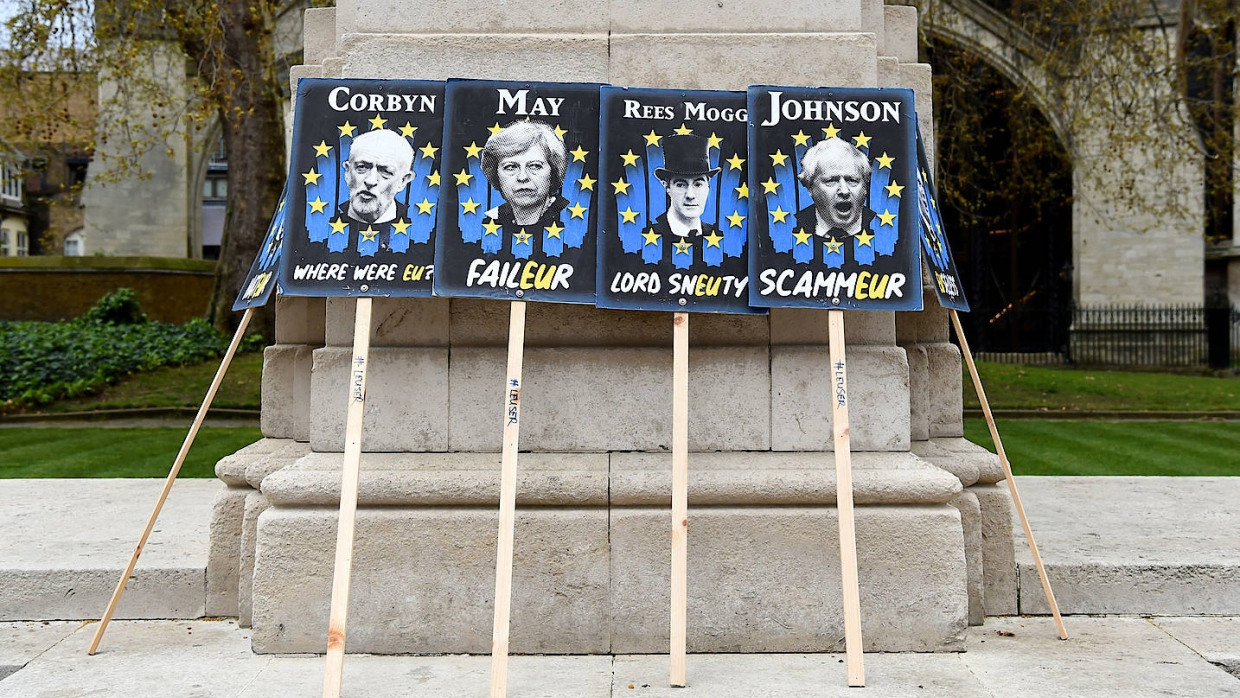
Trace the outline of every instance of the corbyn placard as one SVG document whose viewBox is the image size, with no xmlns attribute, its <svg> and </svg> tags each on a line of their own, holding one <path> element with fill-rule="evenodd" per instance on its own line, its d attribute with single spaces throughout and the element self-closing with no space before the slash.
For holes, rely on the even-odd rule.
<svg viewBox="0 0 1240 698">
<path fill-rule="evenodd" d="M 969 308 L 946 234 L 943 227 L 937 200 L 937 190 L 934 185 L 920 130 L 917 129 L 919 229 L 921 234 L 923 257 L 930 273 L 937 298 L 942 306 L 962 312 L 968 312 Z"/>
<path fill-rule="evenodd" d="M 299 81 L 292 147 L 286 236 L 288 244 L 281 269 L 281 292 L 288 295 L 343 296 L 431 296 L 436 215 L 441 181 L 440 162 L 445 83 L 401 80 L 303 79 Z"/>
<path fill-rule="evenodd" d="M 275 212 L 260 247 L 259 252 L 251 267 L 232 308 L 235 311 L 264 306 L 268 301 L 277 284 L 275 279 L 282 250 L 285 228 L 287 184 L 286 189 L 281 195 Z"/>
</svg>

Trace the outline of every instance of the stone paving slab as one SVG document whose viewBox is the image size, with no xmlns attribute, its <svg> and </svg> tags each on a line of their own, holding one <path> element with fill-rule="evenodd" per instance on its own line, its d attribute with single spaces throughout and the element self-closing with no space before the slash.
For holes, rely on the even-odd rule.
<svg viewBox="0 0 1240 698">
<path fill-rule="evenodd" d="M 0 620 L 41 620 L 97 618 L 102 614 L 139 538 L 165 480 L 161 479 L 19 479 L 0 482 L 0 552 Z M 223 483 L 213 479 L 184 479 L 175 483 L 114 617 L 119 618 L 194 618 L 202 615 L 205 602 L 205 581 L 211 502 Z"/>
<path fill-rule="evenodd" d="M 0 679 L 12 674 L 75 631 L 83 624 L 77 621 L 43 622 L 24 622 L 0 624 Z"/>
<path fill-rule="evenodd" d="M 1240 478 L 1174 477 L 1017 477 L 1017 485 L 1062 614 L 1240 615 L 1240 511 L 1234 504 L 1240 500 Z M 1014 512 L 1021 614 L 1047 614 L 1050 610 L 1022 530 Z"/>
<path fill-rule="evenodd" d="M 582 656 L 511 656 L 508 695 L 514 698 L 608 698 L 612 697 L 739 698 L 854 698 L 864 692 L 885 698 L 952 696 L 956 698 L 1093 698 L 1175 696 L 1179 698 L 1240 698 L 1240 681 L 1194 652 L 1189 645 L 1147 619 L 1127 617 L 1069 618 L 1070 640 L 1060 641 L 1049 618 L 988 618 L 985 626 L 970 629 L 964 654 L 866 654 L 867 691 L 847 688 L 843 655 L 689 655 L 687 689 L 667 688 L 668 663 L 666 655 Z M 84 623 L 66 638 L 46 636 L 47 649 L 35 655 L 23 669 L 0 681 L 0 698 L 102 698 L 142 696 L 177 698 L 317 697 L 321 692 L 324 657 L 255 655 L 249 650 L 249 632 L 231 620 L 147 621 L 113 621 L 95 657 L 84 654 L 97 625 Z M 462 698 L 487 696 L 490 657 L 461 655 L 425 657 L 350 655 L 345 660 L 343 695 L 350 698 Z M 0 647 L 27 630 L 23 623 L 0 623 Z M 1158 620 L 1174 630 L 1201 631 L 1177 619 Z M 1227 618 L 1222 625 L 1240 623 L 1240 618 Z"/>
<path fill-rule="evenodd" d="M 1187 617 L 1185 618 L 1156 618 L 1152 620 L 1155 625 L 1172 636 L 1208 661 L 1219 666 L 1240 679 L 1240 617 Z"/>
</svg>

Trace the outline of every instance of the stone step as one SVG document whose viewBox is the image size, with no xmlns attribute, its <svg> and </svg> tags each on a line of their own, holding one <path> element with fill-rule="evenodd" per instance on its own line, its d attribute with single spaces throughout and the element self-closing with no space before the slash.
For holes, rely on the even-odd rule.
<svg viewBox="0 0 1240 698">
<path fill-rule="evenodd" d="M 1240 478 L 1196 477 L 1018 477 L 1017 484 L 1057 601 L 1062 614 L 1136 614 L 1160 616 L 1240 615 L 1240 511 L 1234 504 L 1240 500 Z M 1037 570 L 1019 523 L 1015 521 L 1021 614 L 1050 614 Z"/>
<path fill-rule="evenodd" d="M 105 609 L 162 489 L 164 479 L 0 479 L 0 551 L 0 620 L 47 620 L 100 618 Z M 224 485 L 215 479 L 182 479 L 175 483 L 115 613 L 114 618 L 197 618 L 203 616 L 210 513 L 214 496 Z"/>
</svg>

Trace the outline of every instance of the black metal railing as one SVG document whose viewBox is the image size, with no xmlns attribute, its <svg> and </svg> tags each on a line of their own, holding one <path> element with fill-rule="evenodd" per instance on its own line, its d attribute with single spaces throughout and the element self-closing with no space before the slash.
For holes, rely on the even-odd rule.
<svg viewBox="0 0 1240 698">
<path fill-rule="evenodd" d="M 1205 367 L 1222 368 L 1240 364 L 1240 311 L 1227 304 L 1200 305 L 1139 306 L 1135 305 L 1100 305 L 1074 308 L 1069 332 L 1068 361 L 1080 365 L 1150 367 Z"/>
</svg>

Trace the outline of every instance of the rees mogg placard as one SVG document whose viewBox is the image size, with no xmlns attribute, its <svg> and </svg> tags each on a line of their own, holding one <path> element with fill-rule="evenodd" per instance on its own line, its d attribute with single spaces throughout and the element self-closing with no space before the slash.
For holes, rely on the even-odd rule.
<svg viewBox="0 0 1240 698">
<path fill-rule="evenodd" d="M 757 86 L 749 88 L 751 225 L 750 298 L 752 305 L 771 307 L 821 307 L 841 309 L 912 310 L 921 309 L 914 108 L 912 91 L 905 89 L 858 89 Z"/>
<path fill-rule="evenodd" d="M 749 206 L 746 97 L 743 92 L 602 88 L 602 150 L 598 306 L 610 308 L 710 312 L 762 312 L 749 307 L 747 250 Z"/>
</svg>

